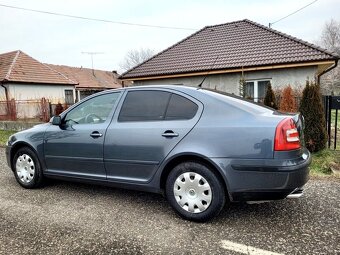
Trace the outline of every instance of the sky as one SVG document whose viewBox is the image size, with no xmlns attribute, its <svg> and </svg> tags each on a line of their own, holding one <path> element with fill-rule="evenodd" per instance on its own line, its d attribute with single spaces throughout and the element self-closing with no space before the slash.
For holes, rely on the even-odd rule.
<svg viewBox="0 0 340 255">
<path fill-rule="evenodd" d="M 99 53 L 93 55 L 93 65 L 95 69 L 121 72 L 120 65 L 128 51 L 147 47 L 157 53 L 169 47 L 205 26 L 225 23 L 244 19 L 248 19 L 266 26 L 314 1 L 312 0 L 180 0 L 163 1 L 159 0 L 71 0 L 0 0 L 0 4 L 84 17 L 122 22 L 172 27 L 188 28 L 190 29 L 166 29 L 116 24 L 63 17 L 8 8 L 0 6 L 0 53 L 18 50 L 22 51 L 41 62 L 52 64 L 92 68 L 91 56 L 83 52 L 90 52 Z M 332 19 L 340 21 L 340 0 L 319 0 L 304 9 L 272 25 L 272 28 L 311 43 L 318 43 L 324 23 Z"/>
</svg>

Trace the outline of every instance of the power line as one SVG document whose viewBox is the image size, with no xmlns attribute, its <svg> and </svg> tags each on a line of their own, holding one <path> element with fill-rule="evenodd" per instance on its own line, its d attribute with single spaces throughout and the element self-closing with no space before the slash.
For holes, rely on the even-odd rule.
<svg viewBox="0 0 340 255">
<path fill-rule="evenodd" d="M 33 12 L 46 14 L 71 18 L 86 20 L 93 21 L 109 23 L 124 25 L 134 26 L 145 27 L 163 29 L 167 29 L 186 30 L 196 30 L 198 29 L 190 28 L 179 27 L 165 26 L 153 25 L 136 23 L 122 22 L 103 19 L 92 18 L 80 16 L 71 15 L 53 12 L 26 8 L 1 4 L 0 5 L 2 7 L 21 10 Z"/>
<path fill-rule="evenodd" d="M 269 23 L 269 29 L 271 26 L 272 25 L 292 15 L 298 12 L 311 5 L 318 1 L 319 0 L 314 0 L 314 1 L 304 6 L 297 10 L 292 13 L 291 13 L 284 17 L 279 19 L 280 20 L 278 20 L 274 22 Z"/>
</svg>

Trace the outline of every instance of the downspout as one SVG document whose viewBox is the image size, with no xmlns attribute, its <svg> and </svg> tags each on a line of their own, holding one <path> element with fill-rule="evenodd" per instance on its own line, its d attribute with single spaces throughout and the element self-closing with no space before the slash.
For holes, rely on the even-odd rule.
<svg viewBox="0 0 340 255">
<path fill-rule="evenodd" d="M 6 101 L 8 102 L 9 99 L 7 98 L 9 97 L 8 94 L 8 88 L 4 86 L 3 81 L 1 81 L 1 87 L 3 87 L 5 91 Z"/>
<path fill-rule="evenodd" d="M 320 80 L 322 75 L 328 72 L 337 67 L 338 63 L 338 59 L 336 59 L 335 64 L 330 67 L 327 69 L 323 71 L 319 74 L 317 76 L 317 80 L 318 84 L 320 84 Z"/>
<path fill-rule="evenodd" d="M 7 106 L 7 115 L 9 115 L 10 104 L 9 101 L 8 88 L 4 85 L 3 81 L 0 82 L 1 86 L 2 87 L 3 87 L 5 91 L 6 102 Z"/>
</svg>

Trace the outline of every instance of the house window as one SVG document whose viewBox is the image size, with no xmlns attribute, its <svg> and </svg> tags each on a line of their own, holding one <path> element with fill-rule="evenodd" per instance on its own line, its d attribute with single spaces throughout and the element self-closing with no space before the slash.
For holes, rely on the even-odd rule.
<svg viewBox="0 0 340 255">
<path fill-rule="evenodd" d="M 65 90 L 65 103 L 68 104 L 73 104 L 74 102 L 73 90 Z"/>
<path fill-rule="evenodd" d="M 245 90 L 245 97 L 249 99 L 254 99 L 255 102 L 260 102 L 264 99 L 268 85 L 269 85 L 270 81 L 271 80 L 268 79 L 264 80 L 258 80 L 246 81 Z"/>
</svg>

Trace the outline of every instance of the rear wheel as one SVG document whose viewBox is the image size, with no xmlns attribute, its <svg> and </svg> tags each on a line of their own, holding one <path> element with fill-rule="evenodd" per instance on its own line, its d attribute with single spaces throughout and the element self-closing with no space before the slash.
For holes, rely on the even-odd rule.
<svg viewBox="0 0 340 255">
<path fill-rule="evenodd" d="M 166 195 L 170 204 L 180 216 L 186 219 L 201 222 L 209 220 L 220 213 L 225 203 L 225 193 L 224 188 L 221 182 L 210 168 L 202 164 L 194 162 L 186 162 L 178 165 L 170 172 L 166 184 Z"/>
<path fill-rule="evenodd" d="M 31 149 L 27 147 L 23 147 L 18 150 L 15 154 L 12 161 L 12 168 L 17 181 L 22 187 L 27 188 L 35 188 L 41 185 L 43 181 L 43 177 L 41 168 L 40 163 L 35 153 Z"/>
</svg>

